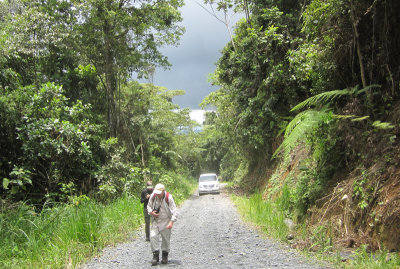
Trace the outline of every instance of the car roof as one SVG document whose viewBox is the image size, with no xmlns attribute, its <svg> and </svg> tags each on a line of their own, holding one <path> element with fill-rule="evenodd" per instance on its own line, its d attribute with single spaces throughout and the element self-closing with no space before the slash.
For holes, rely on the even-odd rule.
<svg viewBox="0 0 400 269">
<path fill-rule="evenodd" d="M 203 176 L 215 176 L 213 175 L 218 176 L 214 173 L 208 173 L 204 174 L 201 174 L 200 177 Z"/>
</svg>

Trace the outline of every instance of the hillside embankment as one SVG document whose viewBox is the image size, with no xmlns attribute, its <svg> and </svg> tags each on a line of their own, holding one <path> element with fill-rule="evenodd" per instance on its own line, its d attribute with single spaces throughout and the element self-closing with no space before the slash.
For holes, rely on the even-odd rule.
<svg viewBox="0 0 400 269">
<path fill-rule="evenodd" d="M 287 215 L 294 220 L 297 226 L 306 223 L 310 233 L 324 226 L 327 237 L 332 239 L 335 246 L 354 249 L 363 245 L 369 251 L 383 250 L 391 252 L 400 252 L 400 169 L 398 162 L 400 155 L 399 148 L 387 142 L 380 134 L 371 135 L 365 143 L 356 139 L 357 133 L 353 132 L 353 137 L 349 136 L 346 141 L 348 147 L 355 148 L 354 144 L 358 142 L 360 150 L 352 156 L 342 155 L 347 159 L 336 168 L 329 178 L 317 187 L 311 187 L 317 182 L 320 175 L 316 173 L 312 174 L 309 170 L 313 150 L 299 145 L 286 160 L 278 162 L 271 166 L 261 162 L 244 181 L 246 186 L 255 186 L 261 190 L 265 199 L 281 199 L 285 192 L 285 187 L 287 186 L 293 191 L 287 196 L 291 201 L 305 199 L 309 206 L 301 213 L 293 206 L 288 206 L 291 213 Z M 318 248 L 310 242 L 299 241 L 295 239 L 293 245 L 298 248 Z M 310 194 L 312 188 L 318 189 L 318 193 Z M 302 190 L 298 188 L 300 184 L 307 185 Z M 304 184 L 305 173 L 308 177 L 308 181 Z M 393 135 L 386 140 L 394 139 Z"/>
</svg>

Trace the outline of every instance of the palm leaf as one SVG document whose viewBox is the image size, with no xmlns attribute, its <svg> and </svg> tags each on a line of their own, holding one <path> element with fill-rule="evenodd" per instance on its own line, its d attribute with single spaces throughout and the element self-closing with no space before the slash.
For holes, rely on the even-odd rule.
<svg viewBox="0 0 400 269">
<path fill-rule="evenodd" d="M 182 159 L 182 158 L 178 153 L 174 151 L 168 150 L 169 151 L 164 151 L 163 154 L 166 155 L 171 155 L 176 156 L 180 159 Z"/>
</svg>

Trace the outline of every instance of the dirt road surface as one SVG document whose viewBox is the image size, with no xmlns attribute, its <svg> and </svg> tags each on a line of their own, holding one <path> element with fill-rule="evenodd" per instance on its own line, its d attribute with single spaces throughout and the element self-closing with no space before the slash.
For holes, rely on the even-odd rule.
<svg viewBox="0 0 400 269">
<path fill-rule="evenodd" d="M 136 238 L 132 241 L 112 248 L 105 248 L 100 256 L 94 259 L 82 267 L 83 269 L 124 268 L 177 268 L 181 269 L 208 268 L 230 268 L 234 269 L 249 268 L 301 268 L 305 269 L 328 268 L 315 260 L 306 259 L 286 246 L 265 238 L 256 231 L 252 229 L 241 220 L 234 206 L 223 189 L 220 195 L 213 195 L 209 194 L 200 196 L 196 193 L 179 207 L 179 217 L 173 228 L 171 242 L 171 248 L 168 265 L 151 266 L 152 255 L 149 242 L 144 241 L 144 228 L 138 229 Z"/>
</svg>

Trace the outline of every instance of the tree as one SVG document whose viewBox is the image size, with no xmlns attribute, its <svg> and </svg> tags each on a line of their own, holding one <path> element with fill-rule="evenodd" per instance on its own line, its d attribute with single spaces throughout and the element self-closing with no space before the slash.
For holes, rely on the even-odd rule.
<svg viewBox="0 0 400 269">
<path fill-rule="evenodd" d="M 62 83 L 67 71 L 76 67 L 75 55 L 70 49 L 67 53 L 67 48 L 71 48 L 71 30 L 76 18 L 69 2 L 65 1 L 28 1 L 22 0 L 18 1 L 1 1 L 0 6 L 1 13 L 0 26 L 3 32 L 0 36 L 1 51 L 0 55 L 7 71 L 16 73 L 20 82 L 24 87 L 33 84 L 38 88 L 44 83 L 50 81 Z M 2 87 L 6 88 L 10 86 L 3 83 Z"/>
<path fill-rule="evenodd" d="M 120 85 L 129 80 L 133 73 L 139 73 L 140 76 L 147 75 L 150 66 L 157 66 L 170 67 L 167 58 L 160 53 L 159 48 L 165 45 L 176 45 L 184 30 L 178 23 L 182 20 L 179 9 L 183 4 L 182 0 L 152 1 L 95 0 L 79 2 L 75 1 L 29 1 L 21 0 L 8 3 L 1 2 L 0 10 L 3 33 L 0 37 L 0 43 L 3 49 L 2 54 L 5 68 L 11 65 L 13 68 L 3 77 L 12 75 L 11 71 L 16 71 L 20 76 L 23 85 L 35 84 L 38 89 L 42 83 L 52 81 L 65 86 L 66 94 L 70 94 L 73 100 L 86 98 L 76 86 L 83 83 L 91 97 L 95 91 L 96 83 L 87 83 L 86 78 L 80 77 L 85 70 L 77 70 L 79 64 L 86 68 L 89 64 L 95 68 L 107 99 L 107 115 L 109 131 L 109 135 L 116 136 L 120 121 L 117 109 L 117 93 Z M 0 76 L 0 80 L 7 82 L 8 79 Z M 101 103 L 92 99 L 91 103 Z"/>
<path fill-rule="evenodd" d="M 102 153 L 99 146 L 101 139 L 102 130 L 101 126 L 95 123 L 89 105 L 84 105 L 79 101 L 70 106 L 63 92 L 63 87 L 48 83 L 38 90 L 33 86 L 20 88 L 0 97 L 0 112 L 2 120 L 2 127 L 8 128 L 0 134 L 0 142 L 3 150 L 2 157 L 9 157 L 8 162 L 3 164 L 4 158 L 0 163 L 1 167 L 0 174 L 9 181 L 15 180 L 19 184 L 18 178 L 12 176 L 25 175 L 26 181 L 33 185 L 23 193 L 18 193 L 21 197 L 26 195 L 39 202 L 45 194 L 55 194 L 59 189 L 61 184 L 73 183 L 84 193 L 88 192 L 95 184 L 93 180 L 98 166 L 101 162 Z M 8 146 L 6 142 L 14 144 Z M 14 189 L 13 194 L 17 194 Z"/>
<path fill-rule="evenodd" d="M 131 149 L 132 156 L 136 156 L 136 161 L 140 162 L 142 167 L 148 168 L 154 164 L 150 162 L 158 160 L 166 167 L 171 168 L 176 168 L 179 158 L 179 153 L 176 152 L 176 145 L 180 143 L 178 138 L 183 134 L 190 132 L 192 123 L 190 119 L 188 109 L 181 110 L 177 105 L 172 103 L 172 97 L 185 93 L 181 90 L 169 90 L 163 87 L 155 86 L 151 84 L 140 84 L 136 82 L 130 82 L 122 88 L 123 99 L 121 103 L 121 113 L 123 123 L 120 130 L 126 147 Z"/>
<path fill-rule="evenodd" d="M 237 49 L 233 49 L 232 44 L 227 44 L 219 61 L 213 78 L 215 84 L 221 87 L 218 92 L 207 100 L 217 106 L 219 126 L 223 126 L 223 131 L 231 142 L 229 144 L 238 146 L 242 154 L 255 162 L 258 156 L 271 156 L 273 150 L 271 146 L 273 141 L 278 133 L 282 122 L 289 114 L 288 107 L 293 106 L 304 93 L 297 86 L 297 82 L 287 75 L 289 71 L 289 65 L 286 54 L 291 47 L 295 47 L 296 27 L 297 21 L 294 16 L 287 15 L 275 7 L 264 6 L 257 7 L 251 6 L 255 14 L 251 18 L 251 28 L 244 20 L 236 25 L 234 41 Z"/>
<path fill-rule="evenodd" d="M 182 20 L 178 8 L 184 3 L 180 0 L 156 1 L 144 1 L 90 0 L 79 5 L 81 20 L 76 39 L 79 43 L 78 47 L 87 60 L 97 68 L 100 80 L 107 94 L 108 110 L 107 116 L 110 136 L 117 136 L 117 129 L 119 122 L 116 103 L 118 87 L 134 72 L 142 74 L 146 72 L 149 65 L 170 66 L 166 58 L 158 49 L 164 45 L 176 44 L 183 32 L 183 28 L 176 24 Z"/>
</svg>

